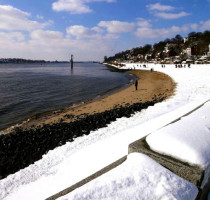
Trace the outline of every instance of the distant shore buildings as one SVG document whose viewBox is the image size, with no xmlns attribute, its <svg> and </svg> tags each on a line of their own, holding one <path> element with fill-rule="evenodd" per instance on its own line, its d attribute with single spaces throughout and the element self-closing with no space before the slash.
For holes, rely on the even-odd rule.
<svg viewBox="0 0 210 200">
<path fill-rule="evenodd" d="M 180 64 L 184 63 L 199 64 L 210 64 L 210 31 L 206 31 L 203 33 L 189 33 L 188 36 L 183 38 L 179 35 L 175 36 L 175 38 L 165 40 L 160 42 L 153 45 L 148 45 L 148 44 L 143 47 L 142 46 L 138 47 L 115 54 L 116 55 L 112 57 L 106 58 L 105 62 L 129 63 L 139 62 L 140 63 L 146 62 L 167 64 L 172 63 L 176 63 Z"/>
</svg>

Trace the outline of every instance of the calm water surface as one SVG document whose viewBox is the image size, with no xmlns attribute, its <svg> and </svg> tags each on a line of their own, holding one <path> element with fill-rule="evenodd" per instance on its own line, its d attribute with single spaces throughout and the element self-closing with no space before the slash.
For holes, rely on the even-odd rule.
<svg viewBox="0 0 210 200">
<path fill-rule="evenodd" d="M 18 123 L 34 115 L 68 106 L 75 103 L 92 99 L 97 96 L 105 93 L 111 90 L 121 87 L 126 84 L 128 84 L 131 78 L 127 73 L 111 72 L 106 67 L 97 63 L 75 63 L 72 71 L 69 63 L 57 63 L 49 64 L 42 64 L 44 65 L 36 64 L 0 64 L 0 130 L 10 126 L 10 125 Z"/>
</svg>

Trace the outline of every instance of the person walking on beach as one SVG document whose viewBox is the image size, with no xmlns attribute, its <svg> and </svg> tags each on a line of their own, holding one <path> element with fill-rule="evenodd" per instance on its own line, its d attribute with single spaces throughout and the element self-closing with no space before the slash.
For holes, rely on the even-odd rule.
<svg viewBox="0 0 210 200">
<path fill-rule="evenodd" d="M 138 80 L 135 81 L 135 87 L 137 91 L 138 89 Z"/>
</svg>

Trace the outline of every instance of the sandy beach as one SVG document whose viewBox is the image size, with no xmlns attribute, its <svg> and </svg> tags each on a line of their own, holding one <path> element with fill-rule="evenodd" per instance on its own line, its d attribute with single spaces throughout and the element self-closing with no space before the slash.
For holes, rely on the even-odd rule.
<svg viewBox="0 0 210 200">
<path fill-rule="evenodd" d="M 125 117 L 129 118 L 135 113 L 154 105 L 155 103 L 163 101 L 167 98 L 174 94 L 176 85 L 170 77 L 160 72 L 154 72 L 144 70 L 130 71 L 128 73 L 135 75 L 138 80 L 138 87 L 137 91 L 134 84 L 132 84 L 125 89 L 125 87 L 118 91 L 109 95 L 101 96 L 101 98 L 95 99 L 87 103 L 78 106 L 67 108 L 49 113 L 48 115 L 37 116 L 17 126 L 12 127 L 6 130 L 6 134 L 2 135 L 1 142 L 10 144 L 3 150 L 8 153 L 2 157 L 3 161 L 0 166 L 3 170 L 0 176 L 5 177 L 10 174 L 15 172 L 22 168 L 26 167 L 38 160 L 49 151 L 64 144 L 68 141 L 72 142 L 76 138 L 84 135 L 88 135 L 91 131 L 97 130 L 106 126 L 118 118 Z M 14 155 L 14 149 L 18 148 L 18 149 Z M 11 164 L 16 162 L 16 165 Z"/>
<path fill-rule="evenodd" d="M 186 155 L 186 162 L 191 164 L 194 160 L 201 161 L 205 160 L 209 165 L 209 128 L 209 114 L 207 104 L 203 105 L 209 98 L 209 86 L 208 81 L 210 72 L 210 68 L 205 65 L 194 65 L 190 68 L 177 69 L 174 65 L 166 65 L 166 69 L 156 64 L 148 66 L 154 68 L 154 70 L 166 74 L 177 83 L 174 92 L 170 98 L 164 100 L 159 103 L 156 101 L 149 103 L 137 103 L 138 105 L 125 106 L 123 109 L 112 109 L 111 111 L 88 116 L 72 123 L 57 123 L 32 130 L 9 135 L 1 135 L 2 141 L 1 145 L 4 149 L 1 160 L 2 177 L 6 177 L 1 181 L 2 188 L 1 197 L 11 199 L 45 199 L 75 184 L 123 157 L 128 155 L 128 148 L 130 144 L 141 139 L 149 135 L 154 136 L 158 133 L 166 133 L 170 130 L 169 138 L 165 139 L 157 135 L 153 141 L 167 147 L 166 150 L 168 156 L 169 149 L 173 146 L 174 152 L 172 156 L 179 152 L 183 155 Z M 147 158 L 145 161 L 145 167 L 139 171 L 139 177 L 148 177 L 157 172 L 160 176 L 156 178 L 153 182 L 161 182 L 163 179 L 167 181 L 165 185 L 175 186 L 174 189 L 165 193 L 170 195 L 173 190 L 177 194 L 181 194 L 179 184 L 173 184 L 175 175 L 171 176 L 165 175 L 152 164 Z M 110 183 L 128 183 L 123 180 L 131 180 L 132 175 L 130 172 L 134 172 L 135 178 L 137 173 L 132 168 L 126 168 L 129 172 L 125 179 L 121 176 L 125 173 L 117 170 L 118 174 L 113 180 L 98 181 L 105 184 Z M 133 185 L 145 191 L 145 186 L 151 185 L 151 179 L 147 178 L 143 181 L 139 181 L 140 186 L 135 181 Z M 131 85 L 132 93 L 140 92 L 143 85 L 142 79 L 146 78 L 142 76 L 139 80 L 139 90 L 136 92 L 134 85 Z M 189 149 L 193 152 L 191 157 L 183 148 Z M 136 166 L 139 170 L 139 165 L 136 159 L 131 166 Z M 163 82 L 158 86 L 164 89 L 167 82 Z M 151 191 L 159 188 L 156 184 L 151 186 Z M 94 186 L 89 191 L 101 191 Z M 194 191 L 196 196 L 198 190 L 194 187 L 189 192 Z M 151 173 L 147 170 L 150 165 L 154 169 Z M 148 75 L 154 75 L 153 72 L 148 71 Z M 160 73 L 161 77 L 165 80 L 167 78 Z M 183 184 L 187 184 L 186 180 L 182 179 Z M 86 186 L 84 186 L 84 192 L 88 191 Z M 174 145 L 167 145 L 170 141 Z M 116 189 L 116 184 L 114 184 L 112 188 Z M 86 107 L 91 104 L 81 105 Z M 154 83 L 157 81 L 151 80 L 149 81 Z M 179 142 L 178 146 L 174 141 Z M 202 111 L 197 115 L 197 111 Z M 78 190 L 78 194 L 83 194 Z M 178 135 L 175 140 L 173 138 Z M 142 191 L 138 194 L 142 195 Z M 204 179 L 204 184 L 207 179 Z"/>
<path fill-rule="evenodd" d="M 170 77 L 160 72 L 154 72 L 143 70 L 137 71 L 129 71 L 128 73 L 135 75 L 138 80 L 138 87 L 137 91 L 134 84 L 132 84 L 126 88 L 119 90 L 116 92 L 109 95 L 101 96 L 101 98 L 95 99 L 87 103 L 78 106 L 67 108 L 49 113 L 48 115 L 37 116 L 17 126 L 12 127 L 6 130 L 5 134 L 1 136 L 1 142 L 10 144 L 4 150 L 6 154 L 2 157 L 3 161 L 0 166 L 3 170 L 0 176 L 5 177 L 10 174 L 15 172 L 22 168 L 26 167 L 38 160 L 49 151 L 64 144 L 68 141 L 72 142 L 75 138 L 87 135 L 92 131 L 105 127 L 112 122 L 117 120 L 117 118 L 125 117 L 129 118 L 135 113 L 154 105 L 155 103 L 164 101 L 167 98 L 174 94 L 176 85 Z M 15 154 L 14 153 L 14 149 L 18 149 Z M 14 166 L 13 163 L 17 163 Z"/>
<path fill-rule="evenodd" d="M 52 124 L 62 122 L 71 122 L 82 118 L 88 115 L 99 113 L 119 107 L 125 107 L 132 104 L 140 102 L 142 103 L 156 99 L 158 101 L 161 99 L 165 99 L 169 97 L 174 94 L 176 85 L 172 79 L 168 75 L 158 72 L 153 71 L 153 72 L 146 70 L 127 71 L 127 73 L 132 74 L 136 76 L 138 80 L 138 90 L 136 90 L 134 84 L 131 85 L 127 88 L 119 91 L 115 93 L 96 100 L 91 101 L 85 104 L 82 104 L 78 106 L 74 107 L 67 108 L 63 111 L 53 112 L 52 114 L 41 116 L 36 119 L 32 119 L 28 122 L 23 124 L 23 128 L 26 129 L 33 127 L 42 126 L 45 124 Z M 106 84 L 111 84 L 110 82 Z"/>
</svg>

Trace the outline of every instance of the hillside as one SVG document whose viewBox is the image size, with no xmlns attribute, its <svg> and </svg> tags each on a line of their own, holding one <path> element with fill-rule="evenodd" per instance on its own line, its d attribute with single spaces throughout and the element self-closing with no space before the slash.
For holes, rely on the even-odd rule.
<svg viewBox="0 0 210 200">
<path fill-rule="evenodd" d="M 209 48 L 210 40 L 210 31 L 204 31 L 203 33 L 199 32 L 192 32 L 187 35 L 189 36 L 184 38 L 178 34 L 174 38 L 168 39 L 168 38 L 163 41 L 161 41 L 152 45 L 151 44 L 147 44 L 143 46 L 138 47 L 118 53 L 111 57 L 104 57 L 104 62 L 138 62 L 151 61 L 156 62 L 164 60 L 168 58 L 171 60 L 179 59 L 181 61 L 188 59 L 195 61 L 199 59 L 203 56 L 210 57 L 210 52 Z M 210 61 L 207 58 L 206 61 Z"/>
</svg>

